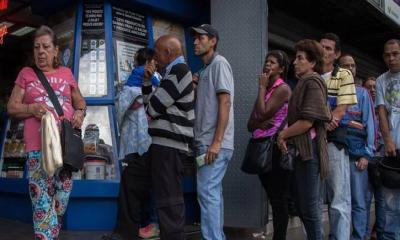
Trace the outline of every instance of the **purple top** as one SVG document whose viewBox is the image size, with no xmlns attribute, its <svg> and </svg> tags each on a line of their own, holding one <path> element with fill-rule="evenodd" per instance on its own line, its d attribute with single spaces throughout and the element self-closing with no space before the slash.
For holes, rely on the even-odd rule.
<svg viewBox="0 0 400 240">
<path fill-rule="evenodd" d="M 272 118 L 273 120 L 273 127 L 272 127 L 268 129 L 256 129 L 253 133 L 252 135 L 254 139 L 273 136 L 276 133 L 285 117 L 287 116 L 288 110 L 288 102 L 285 102 L 283 106 L 278 110 Z M 272 93 L 281 85 L 286 83 L 280 78 L 275 81 L 275 82 L 269 91 L 267 91 L 264 100 L 267 105 Z M 258 113 L 256 111 L 255 116 L 258 117 Z"/>
</svg>

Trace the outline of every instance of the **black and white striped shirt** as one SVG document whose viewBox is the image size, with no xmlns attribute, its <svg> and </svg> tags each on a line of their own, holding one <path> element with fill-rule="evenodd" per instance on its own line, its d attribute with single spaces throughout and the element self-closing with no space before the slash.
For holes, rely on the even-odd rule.
<svg viewBox="0 0 400 240">
<path fill-rule="evenodd" d="M 166 73 L 159 86 L 154 92 L 152 92 L 152 85 L 142 87 L 145 101 L 148 103 L 147 108 L 147 113 L 152 119 L 149 124 L 149 133 L 152 138 L 152 143 L 158 145 L 165 146 L 189 152 L 189 147 L 193 141 L 194 109 L 194 91 L 192 83 L 192 75 L 187 65 L 183 63 L 178 63 L 172 67 L 170 71 Z"/>
</svg>

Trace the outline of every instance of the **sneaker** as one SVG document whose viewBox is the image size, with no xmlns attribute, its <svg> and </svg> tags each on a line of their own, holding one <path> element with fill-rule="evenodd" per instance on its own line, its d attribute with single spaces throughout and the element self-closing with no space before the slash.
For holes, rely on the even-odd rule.
<svg viewBox="0 0 400 240">
<path fill-rule="evenodd" d="M 150 224 L 145 227 L 139 229 L 139 237 L 143 239 L 155 239 L 159 238 L 159 234 L 160 232 L 158 224 Z"/>
</svg>

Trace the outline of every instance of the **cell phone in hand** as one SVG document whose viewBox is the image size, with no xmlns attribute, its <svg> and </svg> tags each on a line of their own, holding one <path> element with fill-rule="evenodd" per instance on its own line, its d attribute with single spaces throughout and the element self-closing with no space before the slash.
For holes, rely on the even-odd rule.
<svg viewBox="0 0 400 240">
<path fill-rule="evenodd" d="M 205 158 L 206 154 L 205 153 L 196 157 L 196 163 L 198 168 L 203 167 L 201 166 L 205 165 Z"/>
</svg>

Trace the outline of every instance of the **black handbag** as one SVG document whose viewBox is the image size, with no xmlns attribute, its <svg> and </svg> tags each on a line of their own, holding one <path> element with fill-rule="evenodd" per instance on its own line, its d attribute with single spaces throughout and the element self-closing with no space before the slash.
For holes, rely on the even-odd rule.
<svg viewBox="0 0 400 240">
<path fill-rule="evenodd" d="M 63 167 L 69 169 L 74 172 L 79 171 L 83 166 L 85 154 L 84 153 L 83 142 L 81 136 L 81 129 L 74 129 L 70 121 L 62 117 L 61 124 L 61 132 L 60 134 L 63 159 Z M 50 85 L 42 71 L 35 66 L 33 69 L 41 82 L 43 86 L 47 91 L 50 99 L 53 104 L 56 111 L 60 118 L 64 115 L 62 108 L 54 91 Z"/>
<path fill-rule="evenodd" d="M 242 163 L 241 170 L 246 173 L 251 174 L 262 174 L 267 172 L 272 169 L 272 156 L 274 144 L 272 137 L 268 137 L 264 138 L 257 138 L 259 139 L 250 138 L 246 148 L 245 156 Z"/>
<path fill-rule="evenodd" d="M 396 150 L 396 157 L 376 157 L 375 161 L 368 163 L 368 170 L 369 180 L 371 184 L 375 187 L 383 186 L 390 189 L 400 189 L 400 150 Z"/>
<path fill-rule="evenodd" d="M 379 169 L 378 167 L 380 182 L 384 187 L 391 189 L 400 189 L 400 155 L 399 157 L 400 152 L 399 150 L 395 151 L 397 152 L 396 157 L 386 157 L 382 159 L 379 163 Z"/>
<path fill-rule="evenodd" d="M 261 174 L 269 172 L 272 168 L 272 163 L 274 155 L 274 151 L 276 150 L 276 138 L 277 134 L 285 127 L 287 121 L 286 117 L 282 122 L 276 133 L 272 137 L 258 138 L 259 139 L 250 138 L 250 139 L 247 145 L 245 155 L 242 163 L 241 170 L 246 173 L 251 174 Z"/>
</svg>

